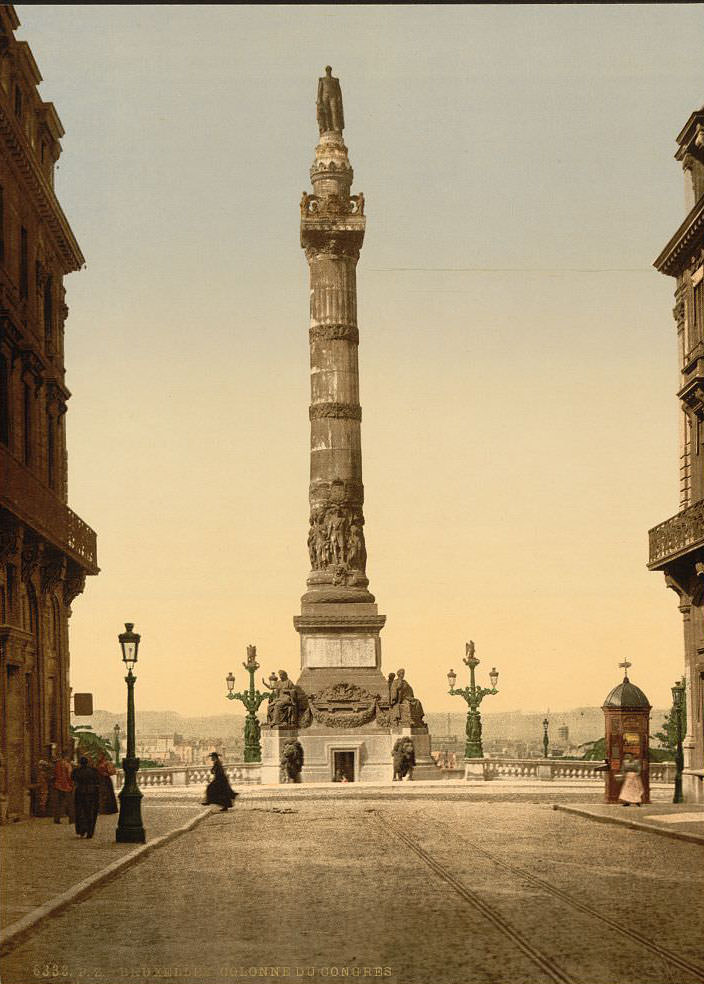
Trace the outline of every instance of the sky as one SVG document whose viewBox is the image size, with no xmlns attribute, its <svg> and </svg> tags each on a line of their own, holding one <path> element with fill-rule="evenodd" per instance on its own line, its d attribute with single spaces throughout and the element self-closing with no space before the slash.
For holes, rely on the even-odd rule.
<svg viewBox="0 0 704 984">
<path fill-rule="evenodd" d="M 241 687 L 246 645 L 256 644 L 263 675 L 280 668 L 299 674 L 299 638 L 291 623 L 306 587 L 309 453 L 308 268 L 299 244 L 299 203 L 318 138 L 315 114 L 317 79 L 329 63 L 341 81 L 354 191 L 366 194 L 367 234 L 358 267 L 359 353 L 368 576 L 386 625 L 382 633 L 383 672 L 401 667 L 428 711 L 462 710 L 446 688 L 451 666 L 463 684 L 465 642 L 475 640 L 482 686 L 494 664 L 501 674 L 491 711 L 600 706 L 630 660 L 630 677 L 660 707 L 683 670 L 681 616 L 661 574 L 647 572 L 648 530 L 679 510 L 677 374 L 672 282 L 651 264 L 684 217 L 683 177 L 674 156 L 676 134 L 704 98 L 704 5 L 247 5 L 18 5 L 18 38 L 28 41 L 42 74 L 41 96 L 55 104 L 66 131 L 56 177 L 56 191 L 86 258 L 86 268 L 67 277 L 66 363 L 68 388 L 69 505 L 97 531 L 100 573 L 74 603 L 71 624 L 71 686 L 94 694 L 96 708 L 121 711 L 126 697 L 117 635 L 129 620 L 141 634 L 136 707 L 194 714 L 225 713 L 225 675 L 232 668 Z"/>
</svg>

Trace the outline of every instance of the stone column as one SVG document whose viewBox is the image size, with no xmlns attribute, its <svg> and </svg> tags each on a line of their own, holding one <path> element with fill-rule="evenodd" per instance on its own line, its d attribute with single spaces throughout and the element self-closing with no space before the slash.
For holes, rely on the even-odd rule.
<svg viewBox="0 0 704 984">
<path fill-rule="evenodd" d="M 303 674 L 298 683 L 308 690 L 313 684 L 307 670 L 326 670 L 316 675 L 315 687 L 337 683 L 344 667 L 344 680 L 366 675 L 377 690 L 385 685 L 379 669 L 381 662 L 379 632 L 384 622 L 368 589 L 364 528 L 361 435 L 361 410 L 359 392 L 356 268 L 365 232 L 364 195 L 350 195 L 353 173 L 342 135 L 342 101 L 338 81 L 329 74 L 319 87 L 318 112 L 320 139 L 310 173 L 314 194 L 304 192 L 301 201 L 301 242 L 310 270 L 310 367 L 311 371 L 309 524 L 308 543 L 310 569 L 300 615 L 293 620 L 301 636 L 301 662 Z"/>
</svg>

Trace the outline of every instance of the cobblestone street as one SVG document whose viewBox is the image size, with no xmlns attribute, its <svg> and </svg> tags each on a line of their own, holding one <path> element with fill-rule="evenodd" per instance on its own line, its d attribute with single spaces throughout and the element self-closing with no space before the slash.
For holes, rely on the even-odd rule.
<svg viewBox="0 0 704 984">
<path fill-rule="evenodd" d="M 232 814 L 216 813 L 42 925 L 2 960 L 2 984 L 23 984 L 40 979 L 94 982 L 196 981 L 200 984 L 236 979 L 383 978 L 395 984 L 543 984 L 549 980 L 585 984 L 685 984 L 704 980 L 701 928 L 704 918 L 704 869 L 701 846 L 557 812 L 546 803 L 522 800 L 489 802 L 367 799 L 284 800 L 241 798 Z"/>
</svg>

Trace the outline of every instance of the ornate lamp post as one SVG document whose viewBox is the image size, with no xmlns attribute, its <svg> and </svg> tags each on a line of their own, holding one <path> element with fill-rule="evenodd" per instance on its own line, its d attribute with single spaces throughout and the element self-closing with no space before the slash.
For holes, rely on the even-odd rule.
<svg viewBox="0 0 704 984">
<path fill-rule="evenodd" d="M 136 774 L 139 768 L 139 760 L 135 754 L 135 730 L 134 685 L 136 678 L 131 670 L 137 661 L 140 635 L 133 632 L 133 623 L 125 623 L 125 631 L 118 636 L 122 652 L 122 657 L 128 671 L 125 680 L 127 684 L 127 743 L 126 756 L 122 762 L 124 773 L 124 785 L 119 794 L 120 802 L 120 810 L 116 836 L 116 842 L 135 843 L 145 843 L 146 837 L 141 815 L 141 804 L 142 794 L 137 785 Z"/>
<path fill-rule="evenodd" d="M 475 648 L 474 644 L 471 640 L 466 646 L 466 656 L 462 661 L 468 666 L 470 673 L 470 687 L 455 689 L 457 675 L 452 669 L 448 672 L 449 694 L 463 697 L 468 706 L 466 729 L 465 759 L 483 758 L 483 752 L 481 740 L 481 721 L 479 707 L 483 698 L 487 695 L 497 693 L 496 684 L 498 680 L 498 672 L 494 666 L 489 674 L 491 684 L 491 688 L 482 688 L 477 686 L 475 682 L 475 669 L 480 661 L 474 656 Z"/>
<path fill-rule="evenodd" d="M 247 710 L 244 732 L 244 756 L 245 762 L 261 762 L 261 746 L 260 741 L 261 729 L 256 714 L 262 702 L 269 699 L 270 693 L 262 693 L 255 689 L 254 682 L 254 675 L 259 667 L 256 657 L 256 647 L 250 644 L 247 648 L 247 661 L 242 664 L 249 674 L 249 689 L 243 692 L 234 692 L 235 677 L 231 671 L 227 676 L 226 681 L 228 691 L 227 698 L 231 700 L 236 699 L 242 702 Z"/>
<path fill-rule="evenodd" d="M 114 735 L 113 743 L 115 768 L 119 768 L 120 744 L 120 728 L 119 723 L 116 722 L 113 729 Z"/>
<path fill-rule="evenodd" d="M 682 786 L 682 773 L 684 765 L 684 761 L 682 745 L 682 712 L 684 704 L 685 686 L 683 681 L 679 681 L 671 688 L 673 700 L 673 710 L 675 711 L 677 734 L 677 746 L 675 758 L 676 770 L 673 803 L 679 803 L 683 802 Z"/>
<path fill-rule="evenodd" d="M 543 735 L 543 740 L 544 758 L 548 758 L 549 739 L 548 732 L 549 724 L 549 720 L 547 717 L 542 721 L 544 734 Z"/>
</svg>

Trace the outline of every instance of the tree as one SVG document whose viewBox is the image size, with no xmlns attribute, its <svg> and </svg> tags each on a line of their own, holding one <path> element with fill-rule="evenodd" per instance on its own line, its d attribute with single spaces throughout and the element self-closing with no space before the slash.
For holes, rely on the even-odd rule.
<svg viewBox="0 0 704 984">
<path fill-rule="evenodd" d="M 655 733 L 653 737 L 659 741 L 662 748 L 667 750 L 668 754 L 673 757 L 676 754 L 678 733 L 677 728 L 677 712 L 674 705 L 669 713 L 665 715 L 661 731 Z M 683 738 L 687 730 L 687 725 L 686 702 L 684 701 L 680 712 L 681 718 L 681 737 Z M 683 676 L 681 683 L 686 689 L 686 680 Z"/>
<path fill-rule="evenodd" d="M 114 751 L 109 740 L 96 734 L 89 725 L 70 725 L 71 736 L 74 742 L 74 746 L 79 756 L 86 756 L 92 763 L 96 763 L 101 752 L 109 759 L 113 758 Z"/>
</svg>

